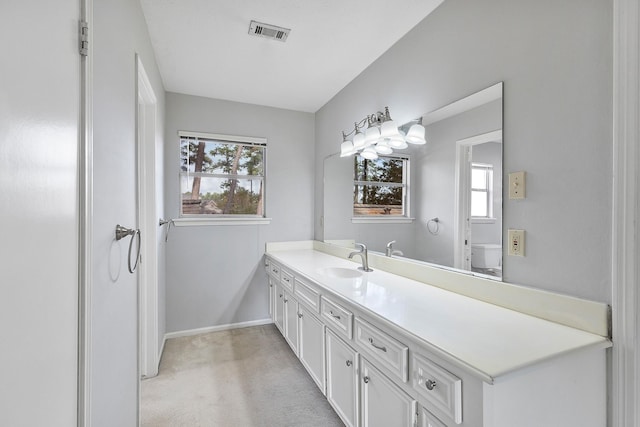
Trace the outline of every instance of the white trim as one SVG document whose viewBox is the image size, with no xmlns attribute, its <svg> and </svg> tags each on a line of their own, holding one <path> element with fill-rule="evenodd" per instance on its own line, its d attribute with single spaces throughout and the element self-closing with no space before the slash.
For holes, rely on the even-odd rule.
<svg viewBox="0 0 640 427">
<path fill-rule="evenodd" d="M 156 202 L 156 139 L 157 99 L 140 57 L 136 54 L 137 94 L 136 126 L 138 131 L 136 141 L 137 159 L 138 203 L 138 226 L 141 232 L 142 240 L 141 253 L 144 259 L 140 264 L 138 279 L 139 283 L 139 314 L 140 330 L 139 361 L 140 377 L 152 377 L 157 375 L 159 362 L 157 355 L 159 346 L 158 337 L 158 255 L 158 220 Z"/>
<path fill-rule="evenodd" d="M 233 135 L 219 134 L 197 132 L 185 131 L 178 131 L 179 137 L 186 137 L 203 138 L 215 140 L 228 141 L 244 143 L 258 144 L 267 146 L 267 138 L 261 137 L 254 137 Z"/>
<path fill-rule="evenodd" d="M 236 218 L 230 217 L 225 217 L 217 218 L 210 217 L 206 218 L 182 218 L 174 219 L 173 222 L 175 227 L 193 226 L 214 226 L 237 225 L 261 225 L 270 224 L 272 218 L 255 217 L 257 218 L 245 217 Z"/>
<path fill-rule="evenodd" d="M 355 224 L 370 224 L 374 223 L 381 224 L 409 224 L 413 222 L 416 218 L 402 217 L 385 217 L 381 215 L 380 217 L 353 217 L 351 222 Z"/>
<path fill-rule="evenodd" d="M 79 231 L 78 242 L 78 356 L 77 427 L 87 427 L 91 425 L 91 390 L 92 324 L 91 320 L 93 260 L 92 254 L 93 230 L 93 81 L 93 0 L 80 0 L 80 19 L 88 23 L 88 36 L 90 47 L 88 56 L 81 56 L 80 87 L 81 97 L 79 101 L 80 117 L 79 139 L 78 190 L 79 215 L 78 222 Z"/>
<path fill-rule="evenodd" d="M 197 335 L 206 333 L 230 330 L 243 328 L 255 326 L 259 326 L 274 323 L 271 318 L 243 322 L 221 325 L 180 331 L 172 332 L 165 334 L 165 340 L 182 337 Z"/>
<path fill-rule="evenodd" d="M 163 354 L 167 339 L 166 335 L 165 335 L 162 340 L 162 341 L 157 357 L 158 361 L 158 365 L 159 365 Z"/>
<path fill-rule="evenodd" d="M 638 144 L 640 136 L 640 29 L 640 12 L 637 0 L 614 0 L 613 99 L 613 171 L 612 262 L 613 350 L 612 367 L 611 426 L 640 426 L 640 410 L 637 403 L 640 398 L 640 318 L 637 314 L 640 309 L 640 277 L 637 260 L 640 255 L 639 240 L 637 224 L 640 219 L 639 199 L 640 151 Z"/>
</svg>

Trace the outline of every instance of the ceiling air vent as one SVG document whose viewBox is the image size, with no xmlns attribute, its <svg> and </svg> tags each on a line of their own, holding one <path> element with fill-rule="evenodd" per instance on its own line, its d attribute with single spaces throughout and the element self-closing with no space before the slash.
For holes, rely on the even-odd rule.
<svg viewBox="0 0 640 427">
<path fill-rule="evenodd" d="M 287 38 L 291 30 L 286 28 L 280 27 L 274 25 L 257 22 L 252 20 L 250 23 L 249 34 L 261 37 L 267 38 L 284 42 Z"/>
</svg>

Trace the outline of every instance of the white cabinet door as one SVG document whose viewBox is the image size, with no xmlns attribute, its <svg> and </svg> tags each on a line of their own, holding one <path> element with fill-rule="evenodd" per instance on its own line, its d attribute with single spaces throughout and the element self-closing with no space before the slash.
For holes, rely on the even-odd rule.
<svg viewBox="0 0 640 427">
<path fill-rule="evenodd" d="M 284 336 L 296 355 L 298 355 L 298 304 L 296 299 L 287 291 L 283 291 L 284 311 Z"/>
<path fill-rule="evenodd" d="M 284 312 L 285 308 L 284 299 L 284 291 L 282 288 L 282 286 L 275 283 L 273 283 L 274 295 L 274 311 L 273 318 L 275 324 L 283 335 L 285 335 L 284 320 Z"/>
<path fill-rule="evenodd" d="M 298 315 L 299 319 L 299 356 L 300 360 L 323 393 L 325 393 L 325 359 L 324 336 L 324 325 L 317 317 L 312 314 L 310 310 L 306 309 L 303 304 L 299 303 L 299 311 Z"/>
<path fill-rule="evenodd" d="M 361 400 L 362 420 L 362 427 L 405 427 L 414 426 L 416 414 L 416 401 L 408 395 L 384 375 L 370 364 L 365 358 L 361 358 L 362 364 L 361 376 L 362 382 Z"/>
<path fill-rule="evenodd" d="M 275 322 L 275 312 L 274 308 L 275 304 L 275 300 L 274 298 L 276 295 L 275 289 L 275 285 L 273 284 L 273 280 L 269 277 L 268 276 L 268 280 L 269 302 L 269 314 L 271 319 Z"/>
<path fill-rule="evenodd" d="M 326 395 L 328 400 L 347 427 L 357 427 L 359 424 L 359 394 L 358 371 L 358 353 L 350 347 L 334 334 L 331 330 L 326 329 L 326 354 L 327 374 Z"/>
</svg>

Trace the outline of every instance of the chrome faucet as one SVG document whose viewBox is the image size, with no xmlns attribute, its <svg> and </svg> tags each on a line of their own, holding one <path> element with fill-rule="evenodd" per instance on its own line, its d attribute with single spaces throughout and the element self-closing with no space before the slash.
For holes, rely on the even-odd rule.
<svg viewBox="0 0 640 427">
<path fill-rule="evenodd" d="M 386 255 L 387 257 L 391 257 L 394 255 L 403 256 L 403 252 L 399 250 L 393 250 L 393 244 L 397 242 L 394 240 L 393 240 L 386 245 Z"/>
<path fill-rule="evenodd" d="M 356 246 L 358 246 L 360 250 L 358 251 L 351 252 L 348 256 L 349 260 L 350 259 L 357 255 L 361 257 L 362 262 L 362 266 L 357 268 L 365 272 L 369 272 L 374 271 L 368 267 L 368 254 L 366 246 L 364 244 L 356 243 Z"/>
</svg>

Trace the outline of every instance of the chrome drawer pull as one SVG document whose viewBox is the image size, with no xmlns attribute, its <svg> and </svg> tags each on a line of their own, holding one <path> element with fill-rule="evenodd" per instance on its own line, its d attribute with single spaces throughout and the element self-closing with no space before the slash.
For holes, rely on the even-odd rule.
<svg viewBox="0 0 640 427">
<path fill-rule="evenodd" d="M 337 319 L 338 320 L 342 319 L 341 318 L 340 315 L 334 315 L 333 311 L 331 309 L 329 312 L 331 316 Z"/>
<path fill-rule="evenodd" d="M 369 338 L 368 340 L 371 345 L 375 348 L 384 352 L 387 352 L 387 350 L 385 346 L 379 346 L 374 343 L 374 339 L 373 338 Z"/>
<path fill-rule="evenodd" d="M 428 380 L 426 381 L 425 382 L 425 387 L 430 391 L 436 388 L 437 384 L 435 380 Z"/>
</svg>

